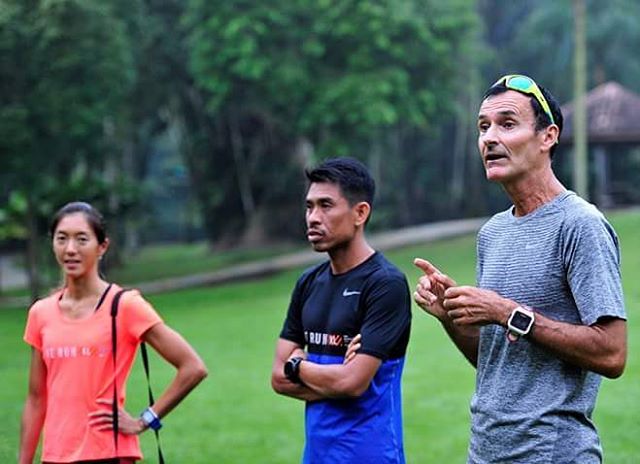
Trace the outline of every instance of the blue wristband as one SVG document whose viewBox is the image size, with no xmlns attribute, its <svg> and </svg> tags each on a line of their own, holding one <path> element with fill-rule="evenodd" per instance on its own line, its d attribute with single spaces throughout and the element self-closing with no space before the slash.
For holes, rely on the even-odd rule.
<svg viewBox="0 0 640 464">
<path fill-rule="evenodd" d="M 140 417 L 144 424 L 148 427 L 156 431 L 162 427 L 162 424 L 158 416 L 152 408 L 148 407 L 141 413 Z"/>
</svg>

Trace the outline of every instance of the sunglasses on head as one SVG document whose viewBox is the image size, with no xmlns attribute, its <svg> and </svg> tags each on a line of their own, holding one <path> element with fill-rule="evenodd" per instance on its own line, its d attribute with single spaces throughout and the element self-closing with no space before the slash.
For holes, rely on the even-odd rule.
<svg viewBox="0 0 640 464">
<path fill-rule="evenodd" d="M 515 75 L 505 75 L 495 82 L 493 86 L 502 85 L 511 90 L 517 91 L 524 94 L 533 96 L 541 106 L 543 110 L 548 116 L 552 124 L 556 124 L 548 103 L 537 84 L 536 84 L 534 80 L 527 76 L 514 74 Z"/>
</svg>

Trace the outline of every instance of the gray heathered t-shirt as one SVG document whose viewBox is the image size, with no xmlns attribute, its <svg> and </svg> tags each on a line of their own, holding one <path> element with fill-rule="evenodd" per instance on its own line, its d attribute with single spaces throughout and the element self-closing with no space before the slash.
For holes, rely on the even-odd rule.
<svg viewBox="0 0 640 464">
<path fill-rule="evenodd" d="M 604 316 L 626 319 L 620 277 L 618 240 L 614 230 L 598 210 L 569 190 L 525 217 L 514 217 L 511 209 L 496 215 L 483 226 L 478 235 L 477 277 L 479 287 L 493 290 L 552 319 L 569 323 L 591 325 Z M 475 394 L 471 402 L 472 426 L 468 460 L 470 464 L 500 463 L 555 464 L 572 463 L 589 464 L 602 462 L 602 450 L 596 429 L 591 419 L 601 378 L 598 374 L 578 368 L 557 358 L 524 337 L 513 343 L 507 340 L 505 327 L 490 324 L 481 329 Z"/>
</svg>

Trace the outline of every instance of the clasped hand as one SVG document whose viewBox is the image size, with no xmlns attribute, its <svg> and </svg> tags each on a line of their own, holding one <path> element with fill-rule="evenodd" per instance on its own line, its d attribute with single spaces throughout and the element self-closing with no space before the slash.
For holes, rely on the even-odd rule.
<svg viewBox="0 0 640 464">
<path fill-rule="evenodd" d="M 425 273 L 419 278 L 414 295 L 414 299 L 421 308 L 443 322 L 451 321 L 456 325 L 484 325 L 493 323 L 505 325 L 510 311 L 516 304 L 493 291 L 470 286 L 458 286 L 456 282 L 437 268 L 427 260 L 416 258 L 413 263 Z"/>
</svg>

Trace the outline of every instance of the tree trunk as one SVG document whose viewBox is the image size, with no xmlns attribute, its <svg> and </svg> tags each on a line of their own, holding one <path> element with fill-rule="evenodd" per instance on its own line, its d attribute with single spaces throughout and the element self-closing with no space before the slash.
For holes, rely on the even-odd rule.
<svg viewBox="0 0 640 464">
<path fill-rule="evenodd" d="M 298 136 L 294 144 L 294 147 L 292 153 L 292 160 L 297 164 L 303 169 L 309 166 L 313 162 L 314 156 L 314 147 L 310 140 L 303 136 Z"/>
<path fill-rule="evenodd" d="M 589 200 L 588 168 L 587 127 L 587 119 L 585 98 L 587 77 L 586 46 L 586 13 L 584 0 L 573 0 L 573 8 L 575 20 L 574 25 L 575 54 L 574 59 L 574 147 L 573 187 L 577 194 L 587 200 Z"/>
<path fill-rule="evenodd" d="M 455 121 L 452 168 L 451 191 L 449 207 L 454 217 L 458 217 L 464 193 L 465 160 L 468 148 L 470 145 L 468 139 L 469 129 L 469 115 L 471 114 L 468 109 L 470 106 L 467 101 L 463 101 L 458 109 Z M 464 100 L 468 100 L 468 96 L 464 95 Z"/>
<path fill-rule="evenodd" d="M 251 188 L 250 170 L 244 152 L 244 144 L 240 130 L 240 125 L 239 118 L 235 112 L 231 116 L 229 122 L 230 135 L 233 154 L 241 201 L 246 221 L 249 222 L 255 211 L 255 204 L 252 193 Z"/>
<path fill-rule="evenodd" d="M 38 264 L 38 232 L 35 208 L 32 197 L 28 195 L 27 202 L 27 222 L 28 234 L 26 252 L 26 259 L 28 278 L 29 282 L 30 296 L 32 301 L 36 301 L 40 295 L 40 282 Z"/>
</svg>

